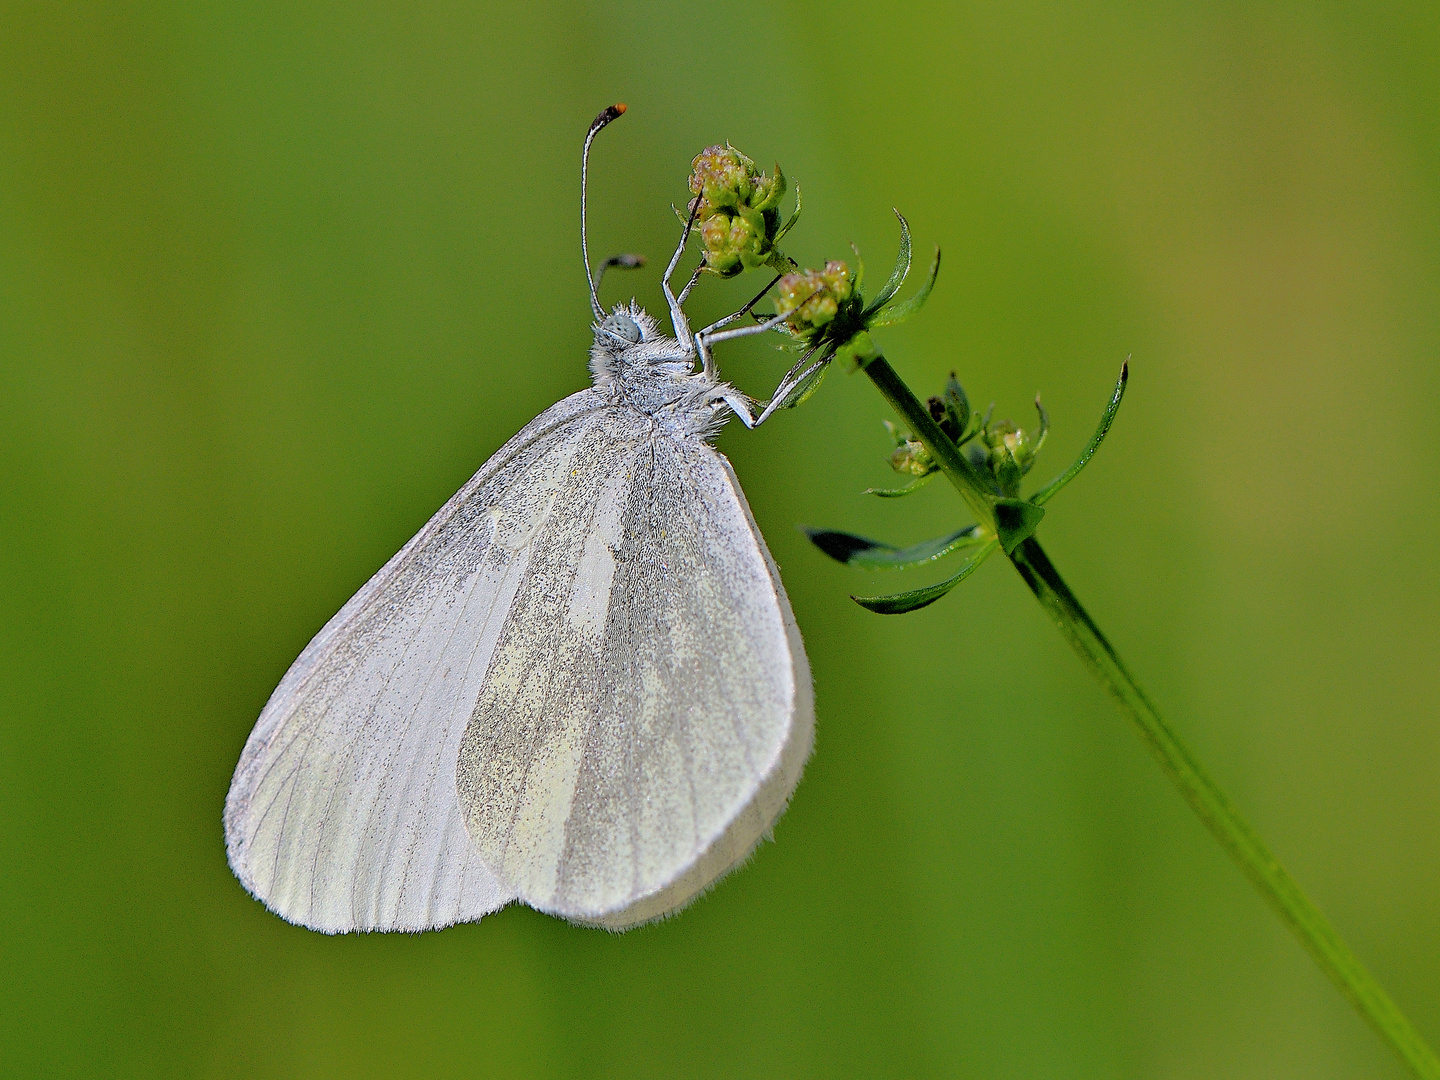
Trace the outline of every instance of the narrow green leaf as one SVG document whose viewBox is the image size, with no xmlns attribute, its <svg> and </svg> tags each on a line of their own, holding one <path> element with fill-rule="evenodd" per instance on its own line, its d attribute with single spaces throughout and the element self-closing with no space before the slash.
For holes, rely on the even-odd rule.
<svg viewBox="0 0 1440 1080">
<path fill-rule="evenodd" d="M 883 549 L 891 547 L 882 542 L 840 531 L 815 529 L 802 526 L 801 529 L 811 541 L 824 553 L 839 562 L 849 564 L 856 554 L 878 548 Z"/>
<path fill-rule="evenodd" d="M 912 494 L 917 491 L 939 474 L 941 470 L 937 469 L 934 472 L 928 473 L 901 487 L 892 489 L 872 488 L 865 489 L 862 493 L 884 498 L 897 498 Z"/>
<path fill-rule="evenodd" d="M 842 563 L 867 569 L 908 569 L 938 560 L 958 550 L 984 542 L 985 538 L 978 525 L 973 525 L 950 534 L 903 548 L 845 532 L 807 528 L 803 530 L 811 541 L 824 552 Z"/>
<path fill-rule="evenodd" d="M 944 403 L 959 433 L 957 445 L 963 440 L 968 429 L 971 413 L 970 404 L 962 386 L 958 381 L 956 373 L 952 371 L 949 376 L 943 394 Z"/>
<path fill-rule="evenodd" d="M 1106 435 L 1117 413 L 1125 392 L 1128 380 L 1128 358 L 1122 367 L 1116 386 L 1099 425 L 1084 451 L 1069 469 L 1031 497 L 1030 502 L 1037 506 L 1043 505 L 1079 474 L 1092 458 Z"/>
<path fill-rule="evenodd" d="M 919 290 L 907 299 L 873 315 L 866 324 L 871 328 L 892 325 L 903 321 L 918 313 L 925 303 L 934 286 L 940 265 L 941 253 L 937 245 L 928 277 Z"/>
<path fill-rule="evenodd" d="M 778 230 L 771 246 L 778 246 L 779 241 L 797 224 L 800 218 L 802 205 L 801 200 L 801 189 L 798 180 L 795 185 L 795 209 L 788 219 Z M 779 169 L 778 162 L 776 168 L 778 173 Z"/>
<path fill-rule="evenodd" d="M 1034 533 L 1045 513 L 1043 509 L 1026 500 L 1006 498 L 997 499 L 994 505 L 996 524 L 1002 546 L 1008 556 L 1017 546 Z"/>
<path fill-rule="evenodd" d="M 815 363 L 786 395 L 779 407 L 786 409 L 793 409 L 804 403 L 818 389 L 830 366 L 830 358 L 827 357 Z"/>
<path fill-rule="evenodd" d="M 849 245 L 854 255 L 856 264 L 851 286 L 854 293 L 860 293 L 863 286 L 865 269 L 863 259 L 857 245 L 850 241 Z"/>
<path fill-rule="evenodd" d="M 920 609 L 936 601 L 950 591 L 971 574 L 997 547 L 998 541 L 992 538 L 974 552 L 954 575 L 936 584 L 905 592 L 881 596 L 851 596 L 862 607 L 880 614 L 901 614 Z"/>
<path fill-rule="evenodd" d="M 896 208 L 895 213 L 901 225 L 901 242 L 894 269 L 875 297 L 863 310 L 861 319 L 869 323 L 869 317 L 876 312 L 896 294 L 908 274 L 911 263 L 911 239 L 907 221 Z"/>
</svg>

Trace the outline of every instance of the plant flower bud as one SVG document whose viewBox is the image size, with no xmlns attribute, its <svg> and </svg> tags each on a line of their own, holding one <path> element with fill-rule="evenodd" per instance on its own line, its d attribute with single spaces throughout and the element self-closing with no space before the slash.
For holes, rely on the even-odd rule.
<svg viewBox="0 0 1440 1080">
<path fill-rule="evenodd" d="M 790 316 L 786 324 L 796 333 L 803 336 L 811 334 L 832 322 L 843 304 L 852 298 L 853 285 L 848 265 L 842 261 L 828 261 L 823 271 L 808 270 L 784 275 L 777 284 L 776 310 L 778 314 Z"/>
<path fill-rule="evenodd" d="M 924 476 L 937 469 L 924 445 L 918 440 L 910 439 L 897 446 L 890 457 L 890 465 L 897 473 L 916 476 Z"/>
<path fill-rule="evenodd" d="M 691 205 L 700 228 L 706 268 L 725 277 L 782 260 L 792 266 L 774 247 L 783 231 L 778 206 L 787 184 L 778 167 L 773 176 L 760 172 L 753 161 L 731 146 L 710 146 L 693 160 L 688 189 L 695 195 Z"/>
<path fill-rule="evenodd" d="M 1048 433 L 1048 418 L 1036 399 L 1041 421 L 1039 429 L 1033 433 L 1025 431 L 1011 421 L 1003 420 L 993 424 L 987 424 L 982 428 L 978 442 L 984 453 L 984 460 L 995 480 L 1002 495 L 1017 498 L 1022 479 L 1031 469 Z"/>
</svg>

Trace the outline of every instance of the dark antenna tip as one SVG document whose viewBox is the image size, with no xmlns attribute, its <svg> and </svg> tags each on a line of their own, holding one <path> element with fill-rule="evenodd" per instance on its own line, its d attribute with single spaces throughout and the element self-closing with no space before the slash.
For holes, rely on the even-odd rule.
<svg viewBox="0 0 1440 1080">
<path fill-rule="evenodd" d="M 647 262 L 646 257 L 639 254 L 625 253 L 612 256 L 605 260 L 600 266 L 594 277 L 594 288 L 597 295 L 605 274 L 611 268 L 631 270 L 644 267 Z"/>
<path fill-rule="evenodd" d="M 627 106 L 623 103 L 617 103 L 607 107 L 597 116 L 590 126 L 589 133 L 593 135 L 627 111 Z"/>
</svg>

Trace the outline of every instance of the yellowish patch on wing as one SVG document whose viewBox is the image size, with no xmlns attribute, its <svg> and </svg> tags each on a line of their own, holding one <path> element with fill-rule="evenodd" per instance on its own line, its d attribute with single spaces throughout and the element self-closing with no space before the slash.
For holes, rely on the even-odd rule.
<svg viewBox="0 0 1440 1080">
<path fill-rule="evenodd" d="M 584 544 L 567 612 L 571 623 L 584 634 L 598 636 L 604 630 L 615 569 L 614 549 L 623 539 L 623 519 L 629 488 L 628 478 L 616 476 L 608 480 L 597 501 L 594 521 Z"/>
</svg>

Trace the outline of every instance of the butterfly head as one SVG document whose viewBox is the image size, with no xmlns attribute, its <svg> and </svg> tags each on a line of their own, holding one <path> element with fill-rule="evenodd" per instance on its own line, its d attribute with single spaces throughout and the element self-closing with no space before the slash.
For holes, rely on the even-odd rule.
<svg viewBox="0 0 1440 1080">
<path fill-rule="evenodd" d="M 636 303 L 632 302 L 617 306 L 594 324 L 594 343 L 591 350 L 591 368 L 598 386 L 613 382 L 628 385 L 692 373 L 695 365 L 694 354 L 685 350 L 674 338 L 663 333 L 655 320 Z"/>
<path fill-rule="evenodd" d="M 624 344 L 637 345 L 643 341 L 643 333 L 640 326 L 630 314 L 618 306 L 612 313 L 605 317 L 596 330 L 597 339 L 601 337 L 609 338 L 622 348 Z"/>
</svg>

